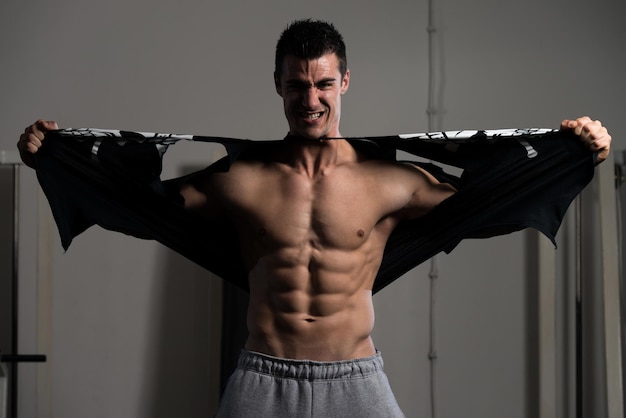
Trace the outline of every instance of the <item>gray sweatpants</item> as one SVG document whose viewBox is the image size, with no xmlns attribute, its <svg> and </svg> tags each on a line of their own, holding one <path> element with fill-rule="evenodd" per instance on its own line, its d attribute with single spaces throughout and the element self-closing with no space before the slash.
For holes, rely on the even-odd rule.
<svg viewBox="0 0 626 418">
<path fill-rule="evenodd" d="M 250 417 L 269 417 L 273 418 L 288 417 L 319 417 L 330 418 L 337 417 L 384 418 L 404 417 L 391 390 L 388 380 L 383 370 L 383 361 L 380 353 L 367 358 L 346 361 L 328 362 L 283 359 L 243 350 L 240 356 L 237 368 L 229 380 L 221 402 L 217 417 L 245 418 Z"/>
</svg>

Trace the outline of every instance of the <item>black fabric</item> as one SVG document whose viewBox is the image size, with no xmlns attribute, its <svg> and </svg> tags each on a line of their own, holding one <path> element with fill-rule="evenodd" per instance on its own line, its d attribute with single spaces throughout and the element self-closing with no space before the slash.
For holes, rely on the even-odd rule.
<svg viewBox="0 0 626 418">
<path fill-rule="evenodd" d="M 528 227 L 536 228 L 553 241 L 567 208 L 575 197 L 594 176 L 594 156 L 571 133 L 551 130 L 506 130 L 427 134 L 347 139 L 355 148 L 373 158 L 394 159 L 398 150 L 463 170 L 460 176 L 452 175 L 431 163 L 417 162 L 442 181 L 453 183 L 459 191 L 421 219 L 402 223 L 390 236 L 373 290 L 377 292 L 414 267 L 441 251 L 450 252 L 462 239 L 487 237 L 513 232 Z M 232 225 L 225 219 L 209 222 L 186 211 L 176 190 L 181 181 L 193 181 L 193 176 L 165 181 L 160 178 L 163 153 L 180 139 L 215 142 L 225 146 L 228 156 L 203 171 L 225 171 L 237 159 L 271 159 L 272 151 L 281 141 L 254 141 L 215 137 L 183 136 L 116 131 L 80 130 L 50 131 L 36 157 L 38 179 L 49 201 L 65 250 L 69 247 L 73 238 L 93 225 L 147 239 L 155 239 L 244 290 L 248 289 L 247 273 L 244 268 Z"/>
</svg>

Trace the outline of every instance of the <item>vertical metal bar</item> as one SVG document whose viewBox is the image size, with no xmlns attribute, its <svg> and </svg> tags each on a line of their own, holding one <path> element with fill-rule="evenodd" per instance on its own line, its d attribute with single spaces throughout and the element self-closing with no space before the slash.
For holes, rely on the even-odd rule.
<svg viewBox="0 0 626 418">
<path fill-rule="evenodd" d="M 617 218 L 618 246 L 618 269 L 620 281 L 620 317 L 622 322 L 626 317 L 626 295 L 624 291 L 626 283 L 626 275 L 624 269 L 626 258 L 626 249 L 624 246 L 624 227 L 626 227 L 626 213 L 623 208 L 626 208 L 626 187 L 624 187 L 626 183 L 626 150 L 621 150 L 623 151 L 614 153 L 616 176 L 616 204 Z M 624 367 L 626 363 L 626 354 L 623 348 L 626 343 L 626 333 L 622 332 L 621 337 L 622 357 L 622 400 L 626 399 L 626 388 L 624 384 Z M 624 325 L 621 323 L 621 329 L 624 330 Z"/>
<path fill-rule="evenodd" d="M 607 395 L 606 397 L 608 418 L 624 418 L 622 382 L 620 300 L 618 240 L 616 226 L 617 221 L 615 183 L 615 165 L 612 153 L 607 160 L 599 167 L 598 172 L 600 209 L 601 236 L 604 320 L 605 367 Z"/>
<path fill-rule="evenodd" d="M 12 351 L 16 355 L 18 352 L 18 335 L 19 331 L 18 314 L 19 281 L 18 272 L 18 255 L 19 211 L 19 168 L 18 164 L 13 164 L 13 225 L 12 232 L 13 236 L 12 255 Z M 11 417 L 17 417 L 18 383 L 18 363 L 13 363 L 11 371 Z"/>
<path fill-rule="evenodd" d="M 4 363 L 0 362 L 0 418 L 7 418 L 7 410 L 8 406 L 7 403 L 8 381 L 7 383 L 8 377 L 8 373 Z"/>
<path fill-rule="evenodd" d="M 555 309 L 556 289 L 556 254 L 552 243 L 544 237 L 536 234 L 538 242 L 538 312 L 538 323 L 539 351 L 538 355 L 539 365 L 539 418 L 555 418 L 557 414 L 556 351 L 556 313 Z"/>
<path fill-rule="evenodd" d="M 430 287 L 429 326 L 429 342 L 430 406 L 431 418 L 437 418 L 438 414 L 437 403 L 437 352 L 436 329 L 436 310 L 437 280 L 439 275 L 436 255 L 431 258 L 430 262 L 429 283 Z M 428 0 L 427 32 L 428 34 L 428 92 L 427 115 L 428 131 L 431 132 L 435 129 L 434 123 L 434 119 L 437 113 L 435 98 L 435 93 L 436 89 L 435 82 L 435 52 L 434 35 L 436 31 L 434 20 L 434 0 Z"/>
<path fill-rule="evenodd" d="M 582 239 L 581 241 L 582 218 L 581 214 L 582 210 L 581 197 L 577 196 L 575 203 L 575 272 L 576 290 L 575 313 L 575 371 L 576 381 L 575 386 L 576 418 L 582 418 L 582 387 L 583 383 L 582 376 L 582 312 L 583 307 L 582 302 Z"/>
<path fill-rule="evenodd" d="M 431 259 L 431 269 L 429 274 L 430 284 L 429 332 L 429 350 L 430 372 L 430 394 L 431 418 L 437 418 L 438 414 L 437 403 L 437 362 L 436 325 L 435 315 L 436 317 L 436 302 L 437 292 L 436 281 L 439 275 L 438 270 L 437 259 L 436 256 Z"/>
<path fill-rule="evenodd" d="M 52 344 L 52 292 L 54 272 L 53 263 L 53 245 L 52 218 L 44 193 L 39 190 L 37 203 L 38 211 L 37 264 L 37 352 L 50 353 Z M 36 369 L 36 418 L 48 418 L 53 416 L 52 407 L 52 365 L 48 362 Z"/>
</svg>

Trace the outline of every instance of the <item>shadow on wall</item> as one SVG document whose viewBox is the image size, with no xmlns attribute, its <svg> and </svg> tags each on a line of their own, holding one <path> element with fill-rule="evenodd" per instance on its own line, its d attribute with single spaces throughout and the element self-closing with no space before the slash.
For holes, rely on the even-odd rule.
<svg viewBox="0 0 626 418">
<path fill-rule="evenodd" d="M 162 246 L 160 259 L 162 263 L 160 277 L 155 278 L 154 301 L 154 324 L 150 338 L 153 347 L 147 348 L 146 373 L 147 377 L 144 392 L 143 416 L 157 418 L 167 418 L 176 416 L 192 418 L 213 416 L 216 411 L 219 399 L 221 314 L 222 302 L 222 284 L 220 279 L 178 254 Z"/>
</svg>

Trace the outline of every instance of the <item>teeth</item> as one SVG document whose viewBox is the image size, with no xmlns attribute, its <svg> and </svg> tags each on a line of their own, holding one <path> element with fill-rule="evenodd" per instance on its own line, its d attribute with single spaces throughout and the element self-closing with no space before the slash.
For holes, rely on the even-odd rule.
<svg viewBox="0 0 626 418">
<path fill-rule="evenodd" d="M 317 112 L 319 113 L 308 114 L 307 117 L 310 120 L 315 120 L 320 118 L 322 114 L 321 112 Z"/>
</svg>

